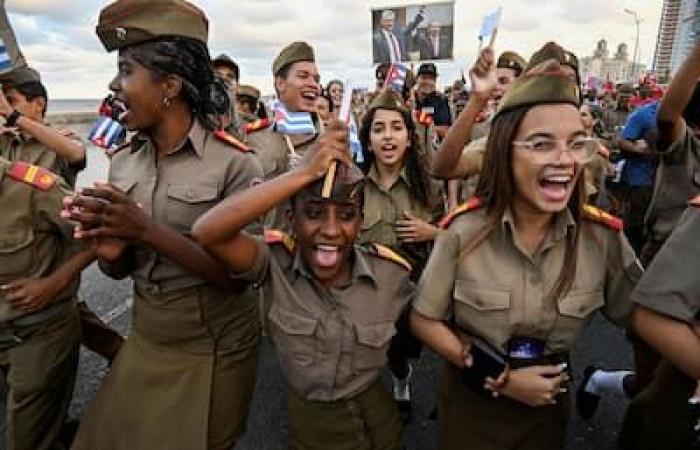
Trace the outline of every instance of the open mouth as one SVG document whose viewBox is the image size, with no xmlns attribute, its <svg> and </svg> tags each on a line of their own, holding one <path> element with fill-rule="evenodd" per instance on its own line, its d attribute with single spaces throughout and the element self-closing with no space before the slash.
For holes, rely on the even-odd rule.
<svg viewBox="0 0 700 450">
<path fill-rule="evenodd" d="M 301 96 L 304 100 L 311 101 L 315 102 L 317 100 L 318 96 L 319 95 L 315 92 L 303 92 L 302 91 Z"/>
<path fill-rule="evenodd" d="M 574 176 L 570 174 L 553 174 L 542 177 L 539 182 L 540 190 L 546 200 L 556 202 L 565 201 L 569 195 L 570 189 L 574 180 Z"/>
<path fill-rule="evenodd" d="M 115 98 L 112 105 L 113 107 L 113 118 L 119 122 L 123 123 L 126 117 L 130 111 L 128 106 L 125 101 L 121 100 L 122 99 Z"/>
<path fill-rule="evenodd" d="M 342 247 L 335 245 L 321 244 L 317 244 L 312 252 L 312 258 L 315 264 L 323 268 L 332 268 L 337 266 L 340 260 Z"/>
</svg>

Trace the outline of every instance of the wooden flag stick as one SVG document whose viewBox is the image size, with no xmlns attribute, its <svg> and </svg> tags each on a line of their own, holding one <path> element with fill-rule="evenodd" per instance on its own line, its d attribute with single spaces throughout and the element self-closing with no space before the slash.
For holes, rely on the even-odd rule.
<svg viewBox="0 0 700 450">
<path fill-rule="evenodd" d="M 493 48 L 495 43 L 498 32 L 498 28 L 495 28 L 492 33 L 491 36 L 489 43 L 489 47 L 492 48 Z"/>
<path fill-rule="evenodd" d="M 477 55 L 479 55 L 480 54 L 483 47 L 483 36 L 480 35 L 478 39 L 479 42 Z"/>
<path fill-rule="evenodd" d="M 345 90 L 340 109 L 338 119 L 347 125 L 350 123 L 350 113 L 353 90 L 346 80 L 345 86 Z M 337 161 L 333 161 L 329 167 L 325 177 L 322 189 L 322 198 L 327 199 L 331 197 L 333 187 L 337 170 Z"/>
</svg>

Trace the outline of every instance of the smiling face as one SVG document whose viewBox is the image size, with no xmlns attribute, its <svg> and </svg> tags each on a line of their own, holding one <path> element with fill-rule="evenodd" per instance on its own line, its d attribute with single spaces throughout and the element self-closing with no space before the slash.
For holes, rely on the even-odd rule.
<svg viewBox="0 0 700 450">
<path fill-rule="evenodd" d="M 371 122 L 370 135 L 370 147 L 377 163 L 389 167 L 402 166 L 404 161 L 409 142 L 409 135 L 403 115 L 397 111 L 384 109 L 377 109 Z"/>
<path fill-rule="evenodd" d="M 299 193 L 294 199 L 291 217 L 293 231 L 299 245 L 299 250 L 304 261 L 314 275 L 323 285 L 328 287 L 337 285 L 348 279 L 351 272 L 351 257 L 356 239 L 363 221 L 359 197 L 353 200 L 329 200 L 320 198 L 315 192 L 307 188 Z"/>
<path fill-rule="evenodd" d="M 126 128 L 132 131 L 137 130 L 147 130 L 159 123 L 161 118 L 164 113 L 163 100 L 170 97 L 166 80 L 157 80 L 153 72 L 137 62 L 133 55 L 133 49 L 120 50 L 118 61 L 118 72 L 108 87 L 114 92 L 115 102 L 126 111 L 118 118 Z"/>
<path fill-rule="evenodd" d="M 328 93 L 333 103 L 334 107 L 340 109 L 344 92 L 344 88 L 342 84 L 337 83 L 333 83 L 329 86 Z"/>
<path fill-rule="evenodd" d="M 275 77 L 275 86 L 281 101 L 292 111 L 307 112 L 314 112 L 316 109 L 316 101 L 320 93 L 320 78 L 316 64 L 309 61 L 294 62 L 288 69 L 286 75 L 281 74 Z"/>
<path fill-rule="evenodd" d="M 514 208 L 522 208 L 539 213 L 555 213 L 565 209 L 573 192 L 584 165 L 575 159 L 569 151 L 564 151 L 560 148 L 550 156 L 544 156 L 524 147 L 514 145 L 512 155 L 512 172 L 515 188 Z M 561 148 L 562 142 L 570 142 L 585 135 L 579 111 L 574 105 L 536 105 L 526 114 L 513 141 L 535 142 L 539 140 L 557 140 Z"/>
</svg>

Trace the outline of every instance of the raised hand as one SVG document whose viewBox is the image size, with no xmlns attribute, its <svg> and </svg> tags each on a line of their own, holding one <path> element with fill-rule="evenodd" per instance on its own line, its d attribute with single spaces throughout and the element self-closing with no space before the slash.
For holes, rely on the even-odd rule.
<svg viewBox="0 0 700 450">
<path fill-rule="evenodd" d="M 319 138 L 318 142 L 308 150 L 294 170 L 302 171 L 315 180 L 325 176 L 326 172 L 333 162 L 338 161 L 348 166 L 353 164 L 349 151 L 348 130 L 347 126 L 342 122 L 338 120 L 330 121 L 324 132 Z"/>
<path fill-rule="evenodd" d="M 470 70 L 468 74 L 471 82 L 472 90 L 472 94 L 478 98 L 484 100 L 488 100 L 491 96 L 493 91 L 497 85 L 496 62 L 495 55 L 492 48 L 488 47 L 481 51 L 481 53 L 474 65 Z"/>
</svg>

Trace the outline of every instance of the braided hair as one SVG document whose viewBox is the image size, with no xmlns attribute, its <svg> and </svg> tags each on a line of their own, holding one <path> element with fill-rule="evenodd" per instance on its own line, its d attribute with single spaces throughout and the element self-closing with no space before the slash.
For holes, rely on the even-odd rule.
<svg viewBox="0 0 700 450">
<path fill-rule="evenodd" d="M 215 77 L 211 66 L 209 50 L 206 44 L 196 39 L 174 36 L 147 42 L 127 49 L 131 56 L 140 64 L 150 70 L 158 77 L 162 78 L 172 75 L 178 76 L 182 81 L 182 94 L 197 120 L 208 130 L 213 130 L 217 128 L 216 116 L 227 112 L 230 106 L 230 99 L 224 84 Z"/>
</svg>

